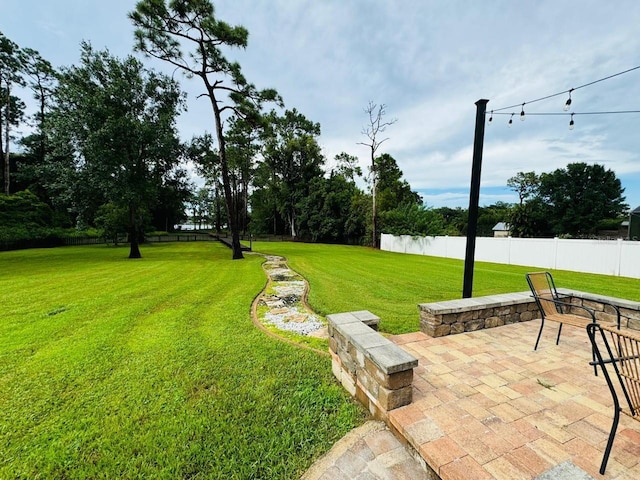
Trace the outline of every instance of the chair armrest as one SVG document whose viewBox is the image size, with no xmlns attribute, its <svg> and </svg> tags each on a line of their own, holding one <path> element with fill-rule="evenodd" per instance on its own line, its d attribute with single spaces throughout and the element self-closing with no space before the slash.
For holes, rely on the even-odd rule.
<svg viewBox="0 0 640 480">
<path fill-rule="evenodd" d="M 535 297 L 542 301 L 552 302 L 556 305 L 565 306 L 571 309 L 575 309 L 575 308 L 583 310 L 587 312 L 591 317 L 594 323 L 596 323 L 595 311 L 593 309 L 579 305 L 576 305 L 568 302 L 564 302 L 559 300 L 541 297 Z"/>
<path fill-rule="evenodd" d="M 620 329 L 621 327 L 621 317 L 620 308 L 616 305 L 611 303 L 598 300 L 598 303 L 602 303 L 603 305 L 612 307 L 616 312 L 617 318 L 617 328 Z M 627 318 L 631 318 L 629 317 L 624 317 Z"/>
</svg>

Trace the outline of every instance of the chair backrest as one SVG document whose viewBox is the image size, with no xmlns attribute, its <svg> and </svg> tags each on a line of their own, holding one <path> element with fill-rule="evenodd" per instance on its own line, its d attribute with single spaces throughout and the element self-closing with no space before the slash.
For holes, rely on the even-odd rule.
<svg viewBox="0 0 640 480">
<path fill-rule="evenodd" d="M 537 304 L 543 318 L 547 315 L 562 313 L 562 309 L 553 302 L 553 300 L 558 300 L 559 297 L 552 277 L 549 272 L 533 272 L 526 274 L 526 278 Z"/>
<path fill-rule="evenodd" d="M 616 371 L 619 376 L 620 382 L 624 384 L 623 390 L 629 406 L 629 411 L 622 410 L 636 419 L 640 419 L 640 332 L 625 330 L 619 330 L 611 326 L 601 326 L 602 330 L 609 333 L 611 340 L 610 344 L 614 349 L 616 357 L 624 360 L 618 362 Z"/>
</svg>

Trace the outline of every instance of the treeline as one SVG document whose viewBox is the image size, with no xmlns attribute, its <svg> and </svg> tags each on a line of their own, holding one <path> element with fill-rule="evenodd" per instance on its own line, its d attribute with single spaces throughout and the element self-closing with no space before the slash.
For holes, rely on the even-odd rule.
<svg viewBox="0 0 640 480">
<path fill-rule="evenodd" d="M 370 185 L 371 171 L 365 179 L 357 158 L 344 153 L 335 156 L 332 167 L 327 172 L 326 161 L 319 144 L 320 125 L 309 120 L 297 110 L 287 110 L 281 115 L 272 110 L 266 117 L 263 128 L 252 137 L 246 133 L 246 125 L 234 123 L 227 136 L 230 181 L 234 203 L 241 233 L 284 235 L 306 241 L 357 244 L 370 244 L 372 205 L 371 186 L 367 190 L 358 185 Z M 404 179 L 395 159 L 390 154 L 381 154 L 375 160 L 378 221 L 384 231 L 411 234 L 437 234 L 443 229 L 443 219 L 434 211 L 424 206 L 421 198 Z M 212 139 L 206 136 L 193 139 L 188 148 L 189 156 L 206 182 L 206 186 L 198 191 L 190 203 L 197 218 L 196 223 L 212 224 L 218 232 L 226 227 L 226 216 L 222 181 L 217 162 L 218 155 L 211 149 Z"/>
<path fill-rule="evenodd" d="M 173 15 L 183 18 L 183 27 L 201 29 L 203 33 L 197 40 L 196 66 L 186 72 L 203 78 L 215 112 L 215 135 L 205 132 L 183 144 L 178 137 L 175 122 L 178 114 L 185 110 L 185 97 L 176 81 L 150 68 L 132 56 L 118 58 L 83 41 L 78 64 L 56 69 L 35 50 L 21 47 L 0 33 L 0 132 L 5 141 L 1 150 L 4 220 L 2 226 L 4 238 L 23 239 L 62 229 L 95 230 L 110 238 L 127 231 L 132 247 L 130 257 L 140 256 L 138 245 L 147 230 L 170 230 L 187 219 L 187 210 L 219 230 L 285 235 L 302 240 L 370 245 L 374 218 L 380 231 L 416 234 L 437 234 L 443 230 L 443 218 L 425 205 L 403 178 L 395 158 L 385 153 L 376 156 L 364 174 L 356 158 L 344 153 L 337 155 L 330 170 L 319 145 L 320 126 L 293 108 L 287 110 L 274 89 L 258 90 L 242 76 L 239 65 L 225 61 L 219 45 L 243 46 L 248 32 L 241 27 L 232 27 L 214 18 L 213 6 L 204 2 L 185 2 L 186 11 L 173 12 L 165 3 L 141 1 L 129 15 L 137 28 L 135 48 L 163 60 L 180 52 L 164 53 L 163 44 L 176 30 L 159 33 L 149 26 L 157 19 Z M 197 191 L 186 176 L 185 164 L 192 161 L 206 185 Z M 29 113 L 17 87 L 26 87 L 37 101 L 37 111 Z M 18 139 L 14 133 L 28 125 L 33 133 Z M 22 215 L 28 203 L 34 211 L 33 219 Z M 262 105 L 266 102 L 278 107 L 268 110 Z M 13 144 L 19 145 L 17 153 L 9 150 Z"/>
<path fill-rule="evenodd" d="M 177 83 L 165 76 L 144 67 L 141 62 L 131 56 L 124 59 L 115 58 L 106 51 L 97 52 L 87 43 L 82 43 L 80 64 L 57 71 L 33 50 L 23 49 L 2 35 L 0 42 L 2 53 L 0 67 L 4 100 L 0 109 L 5 138 L 13 138 L 12 131 L 23 122 L 32 126 L 34 133 L 16 140 L 22 150 L 11 155 L 9 140 L 3 147 L 3 182 L 5 195 L 28 191 L 48 208 L 49 216 L 39 218 L 37 225 L 12 215 L 15 223 L 4 223 L 2 228 L 17 240 L 24 236 L 38 236 L 43 228 L 99 229 L 105 237 L 127 231 L 134 256 L 146 229 L 164 230 L 184 218 L 184 202 L 189 198 L 190 188 L 181 159 L 181 147 L 175 127 L 175 119 L 185 101 Z M 38 102 L 39 110 L 29 117 L 23 102 L 11 93 L 16 85 L 29 86 Z M 40 209 L 37 201 L 31 199 L 34 207 Z"/>
<path fill-rule="evenodd" d="M 286 235 L 299 240 L 376 246 L 379 232 L 414 235 L 466 235 L 467 217 L 466 209 L 429 208 L 406 181 L 396 159 L 378 148 L 385 141 L 376 136 L 396 121 L 383 121 L 384 105 L 369 104 L 365 111 L 370 116 L 364 143 L 372 152 L 364 172 L 358 159 L 343 152 L 335 156 L 329 168 L 318 142 L 322 127 L 294 108 L 287 108 L 275 89 L 258 89 L 243 76 L 240 65 L 226 60 L 221 47 L 246 47 L 248 32 L 242 26 L 231 26 L 215 17 L 213 5 L 204 0 L 167 3 L 161 0 L 141 0 L 129 15 L 136 29 L 134 49 L 183 70 L 187 79 L 202 80 L 203 94 L 212 104 L 214 134 L 205 132 L 183 143 L 178 136 L 175 118 L 186 109 L 185 96 L 176 80 L 156 71 L 131 55 L 120 59 L 83 41 L 78 64 L 56 69 L 35 50 L 20 47 L 0 33 L 0 148 L 2 163 L 0 207 L 0 238 L 17 240 L 57 234 L 60 229 L 95 230 L 112 239 L 126 231 L 131 246 L 130 257 L 137 258 L 146 231 L 169 231 L 192 215 L 194 223 L 204 223 L 232 233 L 233 258 L 242 258 L 239 238 L 242 233 Z M 587 235 L 604 223 L 618 221 L 626 207 L 620 183 L 613 173 L 598 165 L 572 164 L 549 174 L 520 173 L 508 182 L 521 198 L 518 205 L 499 203 L 479 209 L 478 235 L 491 235 L 496 222 L 509 222 L 513 236 Z M 194 165 L 206 184 L 197 190 L 186 174 L 187 161 Z M 30 113 L 18 93 L 26 90 L 37 102 Z M 33 133 L 16 139 L 17 130 L 28 125 Z M 20 147 L 18 152 L 9 151 L 14 143 Z"/>
<path fill-rule="evenodd" d="M 591 165 L 581 162 L 567 164 L 566 168 L 560 168 L 548 173 L 520 172 L 506 182 L 519 195 L 519 204 L 513 206 L 510 217 L 510 231 L 513 236 L 522 237 L 547 237 L 558 236 L 579 238 L 592 237 L 600 231 L 615 231 L 628 216 L 628 206 L 625 202 L 624 189 L 613 171 L 598 164 Z"/>
</svg>

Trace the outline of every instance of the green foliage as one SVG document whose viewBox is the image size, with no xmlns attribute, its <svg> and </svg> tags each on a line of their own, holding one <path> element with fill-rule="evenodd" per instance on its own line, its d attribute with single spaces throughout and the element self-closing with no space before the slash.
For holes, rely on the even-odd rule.
<svg viewBox="0 0 640 480">
<path fill-rule="evenodd" d="M 526 200 L 537 195 L 540 179 L 533 171 L 529 172 L 519 172 L 514 176 L 507 180 L 507 186 L 509 187 L 517 193 L 519 197 L 519 202 L 521 206 Z"/>
<path fill-rule="evenodd" d="M 552 236 L 550 222 L 550 207 L 539 198 L 534 198 L 520 205 L 514 206 L 510 217 L 511 235 L 515 237 L 539 237 Z"/>
<path fill-rule="evenodd" d="M 341 152 L 334 157 L 336 164 L 335 172 L 330 172 L 341 176 L 348 181 L 355 181 L 356 178 L 362 177 L 362 170 L 358 163 L 358 158 L 354 156 L 350 155 L 345 152 Z"/>
<path fill-rule="evenodd" d="M 455 208 L 445 207 L 441 207 L 434 209 L 438 214 L 442 216 L 444 224 L 444 234 L 454 236 L 463 236 L 466 234 L 468 219 L 468 210 L 460 207 Z"/>
<path fill-rule="evenodd" d="M 187 146 L 186 153 L 187 158 L 193 162 L 199 175 L 205 179 L 205 189 L 208 193 L 209 211 L 208 209 L 209 223 L 213 225 L 218 235 L 226 222 L 227 214 L 221 167 L 219 154 L 214 148 L 214 142 L 213 137 L 209 134 L 205 134 L 201 136 L 195 136 Z M 191 201 L 194 200 L 192 196 Z"/>
<path fill-rule="evenodd" d="M 502 202 L 496 202 L 495 204 L 484 207 L 479 207 L 478 212 L 477 235 L 482 236 L 489 237 L 494 235 L 493 228 L 497 223 L 502 222 L 508 223 L 511 216 L 512 209 L 512 205 Z"/>
<path fill-rule="evenodd" d="M 422 205 L 414 203 L 407 203 L 397 207 L 392 210 L 382 211 L 379 216 L 380 220 L 380 228 L 382 232 L 394 235 L 431 236 L 439 235 L 444 232 L 444 224 L 443 219 L 437 212 Z"/>
<path fill-rule="evenodd" d="M 623 190 L 620 181 L 612 170 L 607 170 L 600 164 L 572 163 L 565 168 L 557 169 L 551 173 L 542 173 L 539 177 L 533 172 L 521 173 L 510 179 L 508 184 L 520 194 L 521 203 L 514 209 L 511 220 L 512 232 L 514 236 L 547 236 L 556 235 L 582 237 L 595 234 L 601 221 L 618 219 L 628 206 L 624 203 Z"/>
<path fill-rule="evenodd" d="M 340 438 L 363 420 L 364 413 L 333 378 L 329 359 L 271 338 L 253 326 L 249 315 L 251 302 L 266 282 L 259 255 L 250 255 L 244 263 L 232 262 L 225 246 L 206 242 L 149 245 L 144 258 L 134 263 L 122 261 L 122 248 L 80 247 L 0 253 L 4 273 L 0 278 L 0 302 L 4 312 L 0 328 L 0 416 L 0 478 L 179 478 L 270 479 L 297 478 Z"/>
<path fill-rule="evenodd" d="M 95 220 L 96 227 L 98 228 L 100 233 L 99 236 L 110 240 L 116 245 L 120 236 L 127 233 L 129 225 L 128 208 L 112 203 L 104 204 L 98 209 Z"/>
<path fill-rule="evenodd" d="M 189 77 L 197 76 L 201 79 L 205 88 L 204 94 L 210 101 L 214 115 L 221 177 L 227 211 L 228 222 L 232 237 L 233 259 L 243 258 L 239 237 L 239 226 L 238 210 L 235 205 L 230 172 L 231 161 L 227 155 L 224 128 L 225 115 L 232 115 L 251 125 L 262 123 L 261 113 L 263 102 L 275 102 L 281 106 L 282 100 L 274 89 L 259 90 L 245 78 L 238 63 L 229 61 L 224 55 L 223 48 L 233 47 L 246 48 L 248 32 L 243 26 L 232 26 L 216 18 L 213 4 L 208 0 L 140 0 L 129 16 L 135 27 L 135 49 L 168 63 L 181 70 Z M 183 46 L 192 47 L 186 54 L 183 50 Z"/>
<path fill-rule="evenodd" d="M 360 235 L 348 226 L 352 211 L 352 200 L 356 194 L 357 188 L 354 182 L 348 180 L 341 175 L 332 175 L 328 178 L 318 177 L 310 182 L 309 193 L 301 202 L 301 213 L 299 219 L 299 233 L 301 237 L 316 242 L 353 244 L 360 242 Z"/>
<path fill-rule="evenodd" d="M 372 205 L 371 196 L 358 189 L 351 199 L 349 213 L 348 217 L 345 222 L 345 233 L 349 238 L 358 239 L 360 241 L 354 241 L 353 244 L 369 245 L 372 238 L 370 221 Z"/>
<path fill-rule="evenodd" d="M 50 207 L 38 199 L 35 195 L 28 191 L 22 191 L 12 195 L 0 194 L 0 224 L 3 228 L 10 227 L 48 227 L 52 226 L 52 212 Z"/>
<path fill-rule="evenodd" d="M 14 42 L 9 39 L 0 32 L 0 139 L 0 155 L 3 165 L 0 171 L 0 177 L 2 181 L 2 191 L 7 194 L 20 190 L 14 186 L 12 176 L 16 169 L 9 153 L 9 144 L 8 139 L 16 140 L 11 131 L 27 120 L 26 105 L 18 96 L 13 94 L 17 86 L 23 87 L 28 85 L 32 90 L 35 98 L 40 104 L 39 112 L 34 116 L 40 146 L 39 151 L 41 160 L 44 154 L 44 137 L 42 130 L 47 101 L 54 79 L 55 73 L 49 62 L 43 59 L 36 50 L 25 48 L 21 48 Z"/>
<path fill-rule="evenodd" d="M 377 198 L 376 200 L 378 213 L 393 210 L 404 204 L 414 203 L 421 204 L 422 202 L 418 194 L 412 191 L 410 186 L 406 180 L 402 180 L 403 173 L 398 166 L 396 161 L 390 154 L 383 154 L 375 158 L 375 165 L 377 181 Z"/>
<path fill-rule="evenodd" d="M 588 165 L 584 163 L 573 163 L 562 169 L 558 169 L 551 173 L 541 175 L 539 191 L 542 199 L 551 206 L 552 226 L 554 234 L 566 234 L 577 236 L 596 233 L 598 221 L 619 217 L 628 206 L 624 203 L 623 190 L 620 181 L 612 170 L 607 170 L 600 164 Z"/>
<path fill-rule="evenodd" d="M 254 186 L 259 193 L 252 198 L 253 215 L 266 214 L 273 217 L 273 225 L 286 225 L 287 233 L 294 237 L 299 235 L 299 217 L 311 217 L 312 213 L 304 211 L 306 200 L 310 194 L 311 185 L 314 180 L 322 177 L 324 160 L 317 139 L 320 134 L 320 125 L 309 120 L 302 114 L 294 109 L 285 111 L 284 115 L 279 116 L 273 111 L 266 117 L 267 127 L 263 133 L 264 150 L 262 163 L 258 166 Z M 269 225 L 270 222 L 257 218 L 256 224 Z M 267 233 L 282 234 L 282 231 L 268 231 Z M 259 200 L 268 204 L 258 205 Z"/>
<path fill-rule="evenodd" d="M 187 173 L 184 169 L 180 168 L 175 170 L 171 176 L 164 179 L 163 184 L 159 186 L 154 203 L 150 210 L 151 222 L 156 229 L 166 231 L 173 231 L 175 225 L 182 223 L 187 219 L 185 211 L 185 205 L 191 192 L 191 186 L 187 177 Z"/>
<path fill-rule="evenodd" d="M 81 66 L 65 69 L 61 75 L 56 95 L 56 103 L 47 125 L 55 142 L 56 153 L 62 157 L 71 156 L 77 159 L 71 167 L 77 178 L 68 184 L 69 194 L 85 219 L 90 222 L 99 206 L 110 202 L 128 211 L 128 227 L 131 244 L 130 257 L 136 258 L 140 255 L 137 242 L 143 230 L 142 217 L 154 206 L 159 190 L 166 180 L 172 179 L 179 156 L 179 143 L 175 126 L 175 119 L 183 104 L 183 97 L 176 83 L 168 77 L 146 69 L 131 55 L 122 61 L 110 55 L 108 51 L 95 52 L 88 43 L 82 43 Z"/>
<path fill-rule="evenodd" d="M 22 191 L 12 195 L 0 194 L 0 250 L 11 250 L 16 249 L 58 246 L 62 244 L 62 238 L 73 236 L 101 236 L 95 231 L 86 231 L 80 232 L 74 229 L 66 229 L 59 227 L 51 207 L 38 199 L 35 195 L 28 191 Z"/>
<path fill-rule="evenodd" d="M 618 230 L 624 220 L 623 218 L 616 218 L 612 219 L 604 219 L 598 222 L 596 226 L 596 230 Z"/>
<path fill-rule="evenodd" d="M 52 212 L 50 207 L 41 201 L 29 191 L 23 191 L 12 195 L 0 194 L 0 250 L 19 248 L 27 248 L 33 246 L 53 246 L 59 244 L 58 238 L 63 233 L 52 225 Z"/>
</svg>

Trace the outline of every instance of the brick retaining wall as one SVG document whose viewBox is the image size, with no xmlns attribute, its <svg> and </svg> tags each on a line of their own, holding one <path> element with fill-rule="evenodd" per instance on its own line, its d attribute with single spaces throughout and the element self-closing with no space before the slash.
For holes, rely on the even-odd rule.
<svg viewBox="0 0 640 480">
<path fill-rule="evenodd" d="M 432 303 L 419 304 L 420 316 L 420 330 L 431 337 L 437 337 L 495 327 L 539 318 L 539 313 L 535 301 L 528 292 L 506 294 L 463 299 Z"/>
<path fill-rule="evenodd" d="M 388 411 L 412 403 L 412 391 L 413 369 L 419 362 L 412 356 L 374 330 L 371 326 L 377 328 L 379 318 L 367 311 L 360 311 L 328 315 L 329 347 L 332 358 L 332 369 L 334 374 L 348 392 L 359 400 L 370 412 L 373 416 L 386 421 Z"/>
<path fill-rule="evenodd" d="M 420 318 L 420 330 L 431 337 L 438 337 L 483 329 L 540 318 L 538 308 L 530 292 L 518 292 L 509 294 L 487 296 L 431 303 L 419 304 Z M 634 302 L 622 299 L 566 289 L 557 289 L 560 293 L 568 296 L 567 302 L 586 307 L 594 310 L 598 321 L 614 322 L 616 318 L 616 310 L 607 304 L 613 304 L 619 307 L 623 319 L 623 325 L 640 330 L 640 302 Z M 584 310 L 576 308 L 571 313 L 583 316 L 587 314 Z"/>
</svg>

